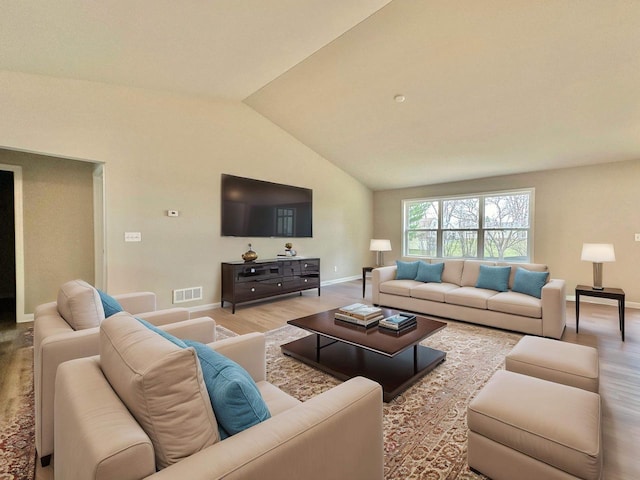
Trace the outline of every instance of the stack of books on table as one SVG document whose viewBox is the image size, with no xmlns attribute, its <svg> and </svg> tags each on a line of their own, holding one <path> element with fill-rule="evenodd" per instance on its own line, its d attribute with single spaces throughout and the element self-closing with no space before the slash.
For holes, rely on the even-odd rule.
<svg viewBox="0 0 640 480">
<path fill-rule="evenodd" d="M 384 316 L 380 308 L 367 305 L 360 303 L 356 303 L 340 308 L 335 314 L 336 319 L 350 323 L 367 327 L 375 326 Z"/>
<path fill-rule="evenodd" d="M 411 314 L 405 313 L 399 313 L 390 317 L 384 318 L 380 320 L 378 324 L 379 328 L 394 332 L 399 332 L 404 331 L 413 327 L 417 324 L 416 316 Z"/>
</svg>

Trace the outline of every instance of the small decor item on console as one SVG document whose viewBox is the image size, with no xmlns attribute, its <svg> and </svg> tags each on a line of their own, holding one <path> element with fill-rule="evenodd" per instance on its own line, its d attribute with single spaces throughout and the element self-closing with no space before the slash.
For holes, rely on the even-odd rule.
<svg viewBox="0 0 640 480">
<path fill-rule="evenodd" d="M 255 261 L 258 257 L 258 256 L 256 252 L 252 250 L 251 243 L 248 244 L 249 249 L 248 251 L 242 254 L 242 259 L 246 262 L 251 262 Z"/>
<path fill-rule="evenodd" d="M 288 256 L 296 256 L 297 252 L 291 247 L 293 246 L 292 243 L 288 242 L 285 245 L 285 255 Z"/>
</svg>

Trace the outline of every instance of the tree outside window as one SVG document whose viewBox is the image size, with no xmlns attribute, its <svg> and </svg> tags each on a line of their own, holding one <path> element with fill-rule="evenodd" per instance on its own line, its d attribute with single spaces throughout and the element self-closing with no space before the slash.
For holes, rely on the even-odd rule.
<svg viewBox="0 0 640 480">
<path fill-rule="evenodd" d="M 502 192 L 461 197 L 409 200 L 404 201 L 405 220 L 404 239 L 404 256 L 456 258 L 475 258 L 516 261 L 528 261 L 530 257 L 532 232 L 531 213 L 534 189 L 513 192 Z"/>
</svg>

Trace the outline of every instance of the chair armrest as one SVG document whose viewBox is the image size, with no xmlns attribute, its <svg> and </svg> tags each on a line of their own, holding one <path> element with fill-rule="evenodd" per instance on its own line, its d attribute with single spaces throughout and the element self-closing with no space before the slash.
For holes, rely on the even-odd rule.
<svg viewBox="0 0 640 480">
<path fill-rule="evenodd" d="M 142 313 L 135 314 L 125 309 L 129 313 L 145 320 L 156 326 L 160 326 L 190 319 L 190 313 L 188 309 L 184 308 L 173 308 L 169 309 L 154 311 L 146 311 Z"/>
<path fill-rule="evenodd" d="M 156 295 L 152 292 L 134 292 L 125 294 L 113 295 L 113 296 L 121 305 L 125 311 L 134 315 L 144 312 L 151 312 L 156 310 Z"/>
<path fill-rule="evenodd" d="M 266 346 L 264 334 L 260 333 L 251 333 L 217 341 L 209 344 L 208 346 L 239 364 L 246 370 L 256 382 L 266 380 Z"/>
<path fill-rule="evenodd" d="M 113 390 L 100 369 L 98 356 L 69 361 L 59 367 L 56 380 L 55 413 L 56 418 L 55 435 L 55 459 L 54 463 L 55 477 L 70 480 L 93 479 L 114 479 L 133 480 L 142 478 L 155 472 L 155 460 L 152 442 L 132 416 Z"/>
<path fill-rule="evenodd" d="M 561 339 L 566 323 L 566 307 L 565 280 L 557 279 L 552 279 L 544 285 L 541 292 L 542 308 L 542 336 L 558 339 Z"/>
<path fill-rule="evenodd" d="M 215 341 L 216 336 L 215 327 L 215 321 L 209 317 L 201 317 L 199 318 L 186 320 L 178 322 L 162 325 L 158 327 L 179 338 L 193 340 L 202 343 L 209 343 Z"/>
<path fill-rule="evenodd" d="M 372 303 L 379 306 L 379 294 L 380 292 L 379 287 L 381 283 L 391 280 L 395 280 L 396 274 L 397 266 L 389 266 L 376 268 L 372 271 Z"/>
<path fill-rule="evenodd" d="M 34 357 L 34 379 L 36 447 L 40 456 L 45 456 L 53 453 L 54 423 L 54 390 L 57 367 L 66 361 L 99 354 L 99 327 L 75 331 L 71 330 L 67 332 L 48 336 L 40 342 L 38 355 Z"/>
<path fill-rule="evenodd" d="M 382 480 L 383 476 L 383 457 L 382 392 L 380 385 L 363 377 L 356 377 L 261 423 L 209 447 L 149 477 L 155 480 L 182 478 L 193 480 L 210 480 L 214 479 L 237 480 L 251 478 L 285 479 L 302 478 L 307 480 L 346 479 Z"/>
</svg>

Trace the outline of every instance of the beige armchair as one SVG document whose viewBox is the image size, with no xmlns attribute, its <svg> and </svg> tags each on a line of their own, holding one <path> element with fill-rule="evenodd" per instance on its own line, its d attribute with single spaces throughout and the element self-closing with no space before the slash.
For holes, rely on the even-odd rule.
<svg viewBox="0 0 640 480">
<path fill-rule="evenodd" d="M 98 292 L 90 285 L 80 280 L 74 280 L 61 286 L 57 301 L 39 305 L 34 312 L 34 381 L 35 403 L 35 439 L 37 452 L 43 466 L 48 465 L 54 449 L 54 387 L 57 368 L 62 363 L 69 360 L 97 355 L 99 351 L 99 324 L 104 318 L 104 313 Z M 215 322 L 209 317 L 190 319 L 190 312 L 182 307 L 156 311 L 156 295 L 151 292 L 139 292 L 114 296 L 125 311 L 144 319 L 180 338 L 186 338 L 202 342 L 210 342 L 215 340 Z"/>
<path fill-rule="evenodd" d="M 215 422 L 207 394 L 192 393 L 202 391 L 202 374 L 192 348 L 182 349 L 151 331 L 145 332 L 119 314 L 104 321 L 101 331 L 101 355 L 67 362 L 60 366 L 56 380 L 55 407 L 55 477 L 67 480 L 112 479 L 217 479 L 280 478 L 375 480 L 383 479 L 382 391 L 379 384 L 361 377 L 354 378 L 305 402 L 300 402 L 266 381 L 265 339 L 263 334 L 253 333 L 210 343 L 209 347 L 240 364 L 253 378 L 271 414 L 270 418 L 222 440 L 202 435 L 202 423 Z M 159 450 L 181 455 L 166 467 L 157 471 Z M 158 399 L 173 406 L 170 415 L 154 407 Z M 163 431 L 172 447 L 157 444 Z M 205 438 L 203 442 L 184 449 L 195 437 Z M 178 369 L 170 358 L 184 362 Z M 118 336 L 129 344 L 118 347 Z M 133 342 L 141 351 L 131 353 Z M 155 382 L 168 383 L 162 390 Z"/>
</svg>

